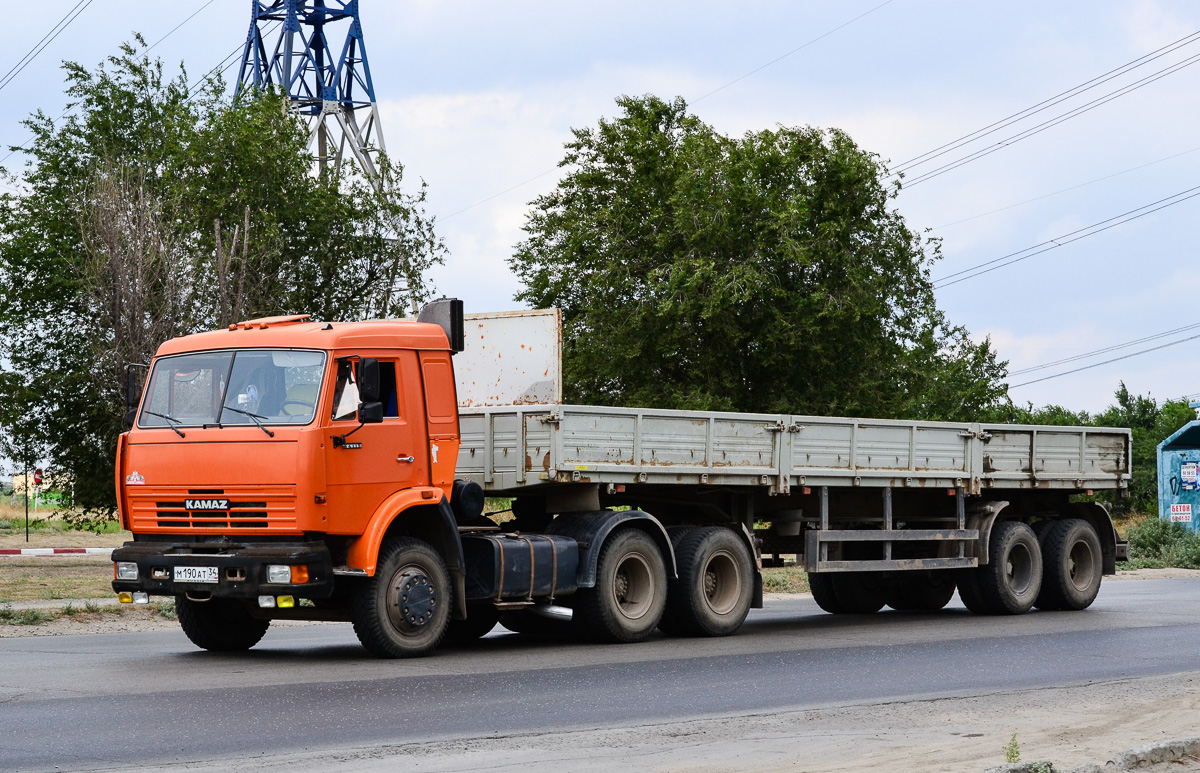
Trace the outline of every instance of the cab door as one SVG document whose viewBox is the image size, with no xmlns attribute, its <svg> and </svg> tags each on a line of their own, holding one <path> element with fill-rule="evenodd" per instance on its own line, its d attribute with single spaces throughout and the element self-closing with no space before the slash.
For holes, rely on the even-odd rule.
<svg viewBox="0 0 1200 773">
<path fill-rule="evenodd" d="M 419 407 L 420 391 L 419 383 L 406 382 L 405 374 L 417 370 L 416 352 L 390 352 L 377 358 L 380 376 L 380 395 L 384 416 L 382 423 L 360 425 L 355 414 L 359 402 L 357 358 L 339 357 L 331 371 L 331 398 L 325 407 L 329 419 L 324 438 L 329 512 L 334 515 L 327 529 L 331 533 L 360 534 L 381 503 L 394 492 L 429 483 L 428 455 L 424 438 L 424 417 Z M 417 408 L 412 407 L 414 397 L 418 400 Z M 361 356 L 377 356 L 367 351 Z"/>
</svg>

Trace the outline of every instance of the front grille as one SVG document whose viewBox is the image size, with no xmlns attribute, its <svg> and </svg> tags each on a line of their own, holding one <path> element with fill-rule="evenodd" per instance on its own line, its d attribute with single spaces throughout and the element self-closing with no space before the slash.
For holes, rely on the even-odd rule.
<svg viewBox="0 0 1200 773">
<path fill-rule="evenodd" d="M 294 490 L 292 486 L 267 486 L 250 489 L 168 489 L 164 488 L 144 489 L 129 493 L 134 531 L 151 529 L 192 530 L 203 532 L 227 530 L 296 531 L 296 508 Z M 188 496 L 201 495 L 218 495 L 229 500 L 229 510 L 186 510 L 185 491 Z"/>
</svg>

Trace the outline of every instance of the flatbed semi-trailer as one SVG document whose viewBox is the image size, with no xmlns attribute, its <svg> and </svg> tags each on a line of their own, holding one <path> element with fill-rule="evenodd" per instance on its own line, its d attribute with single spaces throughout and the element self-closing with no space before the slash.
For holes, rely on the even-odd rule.
<svg viewBox="0 0 1200 773">
<path fill-rule="evenodd" d="M 942 608 L 957 589 L 967 607 L 982 614 L 1016 614 L 1033 608 L 1085 609 L 1115 565 L 1119 546 L 1108 513 L 1087 495 L 1129 486 L 1130 430 L 881 420 L 560 405 L 553 383 L 539 381 L 519 394 L 522 404 L 494 405 L 496 375 L 472 360 L 467 380 L 450 356 L 469 346 L 510 351 L 475 328 L 465 336 L 460 303 L 442 302 L 427 308 L 418 322 L 311 323 L 301 316 L 255 320 L 220 331 L 173 339 L 160 347 L 141 397 L 130 395 L 132 427 L 118 446 L 117 483 L 122 520 L 135 539 L 114 552 L 114 589 L 124 602 L 144 602 L 152 595 L 174 595 L 183 629 L 198 647 L 242 650 L 258 642 L 272 619 L 349 620 L 370 652 L 391 657 L 426 654 L 445 637 L 481 636 L 499 620 L 512 629 L 532 631 L 568 623 L 600 641 L 639 641 L 658 629 L 672 635 L 725 635 L 737 630 L 751 607 L 762 606 L 762 556 L 794 555 L 805 566 L 817 604 L 832 613 Z M 485 517 L 485 496 L 511 499 L 511 515 Z"/>
</svg>

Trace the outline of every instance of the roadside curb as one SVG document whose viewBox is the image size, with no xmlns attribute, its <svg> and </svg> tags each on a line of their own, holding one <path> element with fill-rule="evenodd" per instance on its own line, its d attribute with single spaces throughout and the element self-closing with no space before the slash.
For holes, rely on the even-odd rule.
<svg viewBox="0 0 1200 773">
<path fill-rule="evenodd" d="M 1104 773 L 1133 770 L 1161 763 L 1169 763 L 1181 760 L 1187 757 L 1200 758 L 1200 737 L 1195 737 L 1141 745 L 1122 751 L 1104 765 L 1089 763 L 1069 769 L 1064 773 Z M 1048 773 L 1061 770 L 1047 761 L 1028 762 L 1009 764 L 987 768 L 983 773 Z"/>
<path fill-rule="evenodd" d="M 110 555 L 114 548 L 98 547 L 89 547 L 87 548 L 0 548 L 0 556 L 39 556 L 62 555 Z"/>
<path fill-rule="evenodd" d="M 1200 757 L 1200 737 L 1189 738 L 1142 745 L 1121 752 L 1108 762 L 1104 769 L 1131 770 L 1140 767 L 1163 762 L 1172 762 L 1188 756 Z"/>
</svg>

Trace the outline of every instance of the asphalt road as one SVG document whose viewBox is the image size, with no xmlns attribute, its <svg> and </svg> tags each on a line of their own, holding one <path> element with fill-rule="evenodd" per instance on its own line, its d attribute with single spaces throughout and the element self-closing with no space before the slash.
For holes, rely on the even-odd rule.
<svg viewBox="0 0 1200 773">
<path fill-rule="evenodd" d="M 194 649 L 180 632 L 0 639 L 0 770 L 81 770 L 228 758 L 287 751 L 343 749 L 553 729 L 626 726 L 699 717 L 875 703 L 938 696 L 960 696 L 1188 672 L 1200 669 L 1200 579 L 1106 582 L 1096 603 L 1086 612 L 1037 612 L 1017 618 L 977 618 L 954 603 L 938 614 L 884 612 L 868 617 L 830 617 L 807 599 L 775 600 L 753 614 L 738 636 L 709 640 L 655 639 L 639 645 L 615 646 L 548 642 L 497 631 L 477 643 L 442 649 L 433 657 L 411 661 L 376 661 L 365 656 L 347 624 L 275 627 L 252 652 L 219 656 Z"/>
</svg>

